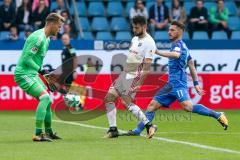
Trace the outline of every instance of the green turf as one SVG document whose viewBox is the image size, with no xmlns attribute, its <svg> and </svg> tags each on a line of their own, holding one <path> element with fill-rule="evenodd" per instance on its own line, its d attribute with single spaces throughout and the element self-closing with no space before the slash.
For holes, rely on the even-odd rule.
<svg viewBox="0 0 240 160">
<path fill-rule="evenodd" d="M 106 130 L 87 128 L 75 125 L 65 124 L 57 122 L 53 123 L 54 129 L 65 139 L 49 143 L 35 143 L 30 140 L 34 130 L 34 112 L 0 112 L 0 160 L 71 160 L 75 159 L 84 160 L 110 160 L 115 159 L 119 160 L 124 159 L 136 160 L 147 159 L 180 160 L 233 160 L 240 159 L 240 154 L 227 153 L 194 147 L 187 145 L 172 143 L 161 141 L 155 139 L 149 140 L 143 137 L 120 137 L 116 139 L 106 139 L 100 138 L 105 134 Z M 218 147 L 239 151 L 240 153 L 240 127 L 239 123 L 240 119 L 240 111 L 226 111 L 231 125 L 228 131 L 224 131 L 221 127 L 214 119 L 193 114 L 190 115 L 183 111 L 158 111 L 157 117 L 154 123 L 158 125 L 159 129 L 156 137 L 161 137 L 201 144 L 209 146 Z M 131 129 L 136 125 L 136 121 L 130 113 L 122 112 L 118 112 L 118 125 L 120 129 L 126 130 Z M 82 123 L 96 126 L 107 127 L 107 121 L 105 116 L 100 117 L 92 120 L 78 123 Z"/>
</svg>

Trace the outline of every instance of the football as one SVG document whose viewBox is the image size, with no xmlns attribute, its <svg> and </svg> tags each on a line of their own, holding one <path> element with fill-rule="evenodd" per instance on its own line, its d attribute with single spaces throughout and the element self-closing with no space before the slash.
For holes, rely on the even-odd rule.
<svg viewBox="0 0 240 160">
<path fill-rule="evenodd" d="M 64 101 L 66 106 L 76 108 L 74 107 L 78 107 L 80 104 L 80 96 L 75 94 L 67 94 L 63 96 Z"/>
</svg>

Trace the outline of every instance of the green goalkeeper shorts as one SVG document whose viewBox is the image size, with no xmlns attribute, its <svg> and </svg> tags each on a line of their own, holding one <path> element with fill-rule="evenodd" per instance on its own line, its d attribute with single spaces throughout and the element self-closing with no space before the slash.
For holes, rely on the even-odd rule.
<svg viewBox="0 0 240 160">
<path fill-rule="evenodd" d="M 40 93 L 44 91 L 46 91 L 46 87 L 38 75 L 14 75 L 14 79 L 15 81 L 20 87 L 22 89 L 28 94 L 36 98 L 38 98 Z"/>
</svg>

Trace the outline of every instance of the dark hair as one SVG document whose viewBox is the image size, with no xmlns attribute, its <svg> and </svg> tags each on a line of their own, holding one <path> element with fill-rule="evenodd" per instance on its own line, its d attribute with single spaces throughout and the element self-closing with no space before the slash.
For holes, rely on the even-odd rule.
<svg viewBox="0 0 240 160">
<path fill-rule="evenodd" d="M 134 18 L 133 16 L 132 23 L 135 24 L 140 24 L 142 27 L 142 25 L 146 25 L 147 23 L 147 21 L 145 17 L 143 16 L 135 16 Z"/>
<path fill-rule="evenodd" d="M 140 2 L 144 4 L 142 0 L 135 0 L 134 7 L 135 10 L 137 10 L 137 5 L 139 1 L 142 1 Z"/>
<path fill-rule="evenodd" d="M 181 22 L 177 21 L 173 21 L 172 20 L 171 25 L 175 25 L 180 28 L 184 31 L 185 29 L 185 25 Z"/>
</svg>

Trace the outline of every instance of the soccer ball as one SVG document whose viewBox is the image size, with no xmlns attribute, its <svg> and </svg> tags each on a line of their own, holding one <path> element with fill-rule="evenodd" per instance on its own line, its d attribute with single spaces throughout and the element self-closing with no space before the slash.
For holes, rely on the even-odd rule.
<svg viewBox="0 0 240 160">
<path fill-rule="evenodd" d="M 80 104 L 80 96 L 75 94 L 67 94 L 63 96 L 64 101 L 66 106 L 76 108 L 74 107 L 78 107 Z"/>
</svg>

